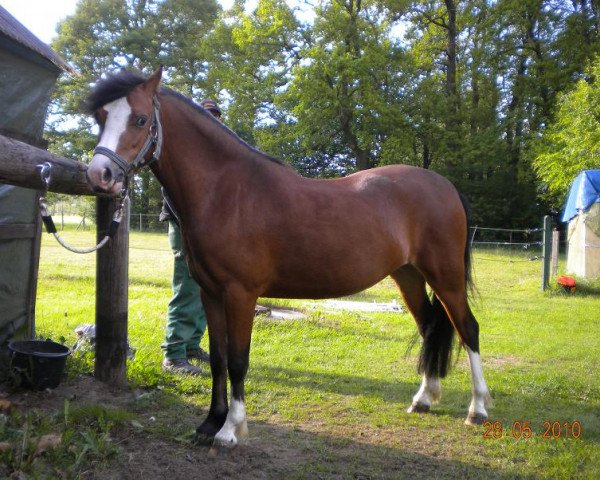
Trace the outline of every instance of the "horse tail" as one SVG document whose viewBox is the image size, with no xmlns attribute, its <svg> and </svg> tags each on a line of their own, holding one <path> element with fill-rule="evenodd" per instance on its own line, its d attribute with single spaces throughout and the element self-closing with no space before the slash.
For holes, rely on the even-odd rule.
<svg viewBox="0 0 600 480">
<path fill-rule="evenodd" d="M 455 329 L 446 311 L 438 297 L 433 292 L 431 302 L 425 307 L 428 311 L 424 317 L 428 319 L 422 330 L 423 341 L 418 364 L 418 372 L 431 377 L 444 378 L 450 370 L 455 333 Z M 460 199 L 465 213 L 467 234 L 464 254 L 465 290 L 467 294 L 473 291 L 471 245 L 469 237 L 469 223 L 470 209 L 467 200 L 463 195 L 459 194 Z"/>
<path fill-rule="evenodd" d="M 447 375 L 451 362 L 452 350 L 455 334 L 455 330 L 441 302 L 437 296 L 432 293 L 431 303 L 428 302 L 427 307 L 429 311 L 425 318 L 427 318 L 427 323 L 423 326 L 422 331 L 423 341 L 418 364 L 418 372 L 429 377 L 443 378 Z"/>
<path fill-rule="evenodd" d="M 466 221 L 466 242 L 464 254 L 465 280 L 465 286 L 467 293 L 472 293 L 474 289 L 474 286 L 472 274 L 472 259 L 471 242 L 469 237 L 470 219 L 470 207 L 468 201 L 465 196 L 459 193 L 459 196 L 465 213 Z"/>
</svg>

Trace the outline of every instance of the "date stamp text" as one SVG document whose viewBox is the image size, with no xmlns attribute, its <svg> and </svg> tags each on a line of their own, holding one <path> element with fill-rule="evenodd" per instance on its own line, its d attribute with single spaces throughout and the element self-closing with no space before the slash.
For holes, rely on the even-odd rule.
<svg viewBox="0 0 600 480">
<path fill-rule="evenodd" d="M 560 438 L 579 439 L 582 433 L 582 428 L 579 421 L 567 422 L 552 421 L 548 420 L 543 421 L 539 429 L 533 427 L 530 420 L 516 421 L 509 424 L 504 424 L 500 421 L 487 421 L 483 423 L 483 439 L 497 439 L 509 437 L 517 439 L 522 439 L 539 438 L 549 440 L 555 440 Z"/>
</svg>

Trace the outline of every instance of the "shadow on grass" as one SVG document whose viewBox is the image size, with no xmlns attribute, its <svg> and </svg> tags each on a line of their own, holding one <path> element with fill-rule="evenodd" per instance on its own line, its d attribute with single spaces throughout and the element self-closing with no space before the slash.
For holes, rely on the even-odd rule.
<svg viewBox="0 0 600 480">
<path fill-rule="evenodd" d="M 253 381 L 269 384 L 274 383 L 293 389 L 299 389 L 318 390 L 345 396 L 357 396 L 369 398 L 378 398 L 387 402 L 404 404 L 409 402 L 419 386 L 418 377 L 414 376 L 415 382 L 391 380 L 387 381 L 359 375 L 347 375 L 336 373 L 317 372 L 309 370 L 266 366 L 253 364 L 249 374 Z"/>
<path fill-rule="evenodd" d="M 116 391 L 87 377 L 76 377 L 50 392 L 14 394 L 8 397 L 15 404 L 14 409 L 30 412 L 37 408 L 44 412 L 43 418 L 57 419 L 57 428 L 62 424 L 60 415 L 64 408 L 64 400 L 68 398 L 70 415 L 90 404 L 101 405 L 101 410 L 114 408 L 130 412 L 137 420 L 131 423 L 129 415 L 122 415 L 123 420 L 111 430 L 112 441 L 120 450 L 116 458 L 82 464 L 80 471 L 68 470 L 75 476 L 84 471 L 91 478 L 163 479 L 167 471 L 172 479 L 204 478 L 269 479 L 449 479 L 461 478 L 478 479 L 543 478 L 543 472 L 524 476 L 509 470 L 510 458 L 485 455 L 484 444 L 461 443 L 461 431 L 442 433 L 445 427 L 433 428 L 425 422 L 423 428 L 398 424 L 389 427 L 371 424 L 358 416 L 352 423 L 338 428 L 326 418 L 309 425 L 300 425 L 274 417 L 267 422 L 249 419 L 250 437 L 248 443 L 231 450 L 221 450 L 212 456 L 208 447 L 191 445 L 191 434 L 206 415 L 210 396 L 208 392 L 192 395 L 183 395 L 168 391 L 149 390 L 144 397 L 129 391 Z M 45 457 L 38 473 L 58 471 L 64 467 L 65 458 L 55 454 Z M 357 393 L 348 384 L 363 378 L 350 376 L 332 386 L 335 391 Z M 365 387 L 374 386 L 386 389 L 392 382 L 370 382 Z M 287 374 L 298 375 L 303 383 L 308 383 L 306 373 L 289 370 Z M 262 369 L 262 375 L 270 374 L 270 369 Z M 410 387 L 406 384 L 400 384 L 405 390 Z M 298 382 L 293 380 L 289 383 L 293 386 Z"/>
<path fill-rule="evenodd" d="M 156 463 L 159 458 L 164 471 L 172 471 L 176 478 L 233 478 L 242 480 L 267 479 L 451 479 L 459 478 L 486 479 L 531 478 L 503 472 L 486 465 L 475 465 L 460 459 L 451 458 L 452 454 L 429 431 L 416 429 L 408 439 L 385 427 L 350 427 L 361 436 L 353 439 L 348 431 L 336 435 L 312 431 L 319 425 L 306 428 L 269 422 L 249 420 L 250 437 L 247 442 L 231 450 L 223 449 L 215 451 L 206 446 L 191 445 L 190 440 L 182 440 L 184 430 L 188 438 L 207 413 L 208 406 L 192 408 L 174 394 L 164 392 L 161 402 L 168 410 L 161 420 L 163 426 L 150 435 L 137 434 L 127 443 L 139 445 L 132 452 L 125 448 L 116 465 L 111 465 L 107 471 L 117 472 L 125 478 L 157 478 Z M 488 462 L 479 455 L 479 464 Z M 181 433 L 175 442 L 175 430 Z M 463 459 L 465 452 L 458 446 Z"/>
<path fill-rule="evenodd" d="M 298 369 L 266 366 L 258 364 L 252 366 L 249 376 L 256 385 L 258 390 L 264 389 L 264 385 L 276 384 L 292 391 L 304 390 L 324 392 L 340 397 L 358 397 L 397 405 L 398 411 L 403 412 L 410 404 L 413 396 L 419 388 L 420 380 L 416 373 L 405 380 L 399 379 L 386 380 L 369 377 L 366 371 L 365 376 L 322 372 Z M 542 433 L 543 423 L 548 418 L 563 422 L 586 418 L 591 421 L 582 423 L 582 429 L 585 430 L 586 440 L 597 444 L 600 440 L 600 435 L 597 429 L 597 421 L 593 421 L 597 414 L 596 406 L 585 401 L 566 398 L 559 398 L 555 395 L 542 397 L 538 395 L 521 393 L 517 400 L 512 392 L 506 392 L 501 385 L 492 386 L 492 396 L 496 407 L 489 410 L 490 420 L 501 420 L 504 425 L 509 426 L 516 420 L 522 421 L 529 420 L 538 433 Z M 460 420 L 465 419 L 471 396 L 471 387 L 461 388 L 445 386 L 442 379 L 442 398 L 439 404 L 433 405 L 430 415 L 451 417 Z M 313 402 L 321 401 L 317 397 Z"/>
</svg>

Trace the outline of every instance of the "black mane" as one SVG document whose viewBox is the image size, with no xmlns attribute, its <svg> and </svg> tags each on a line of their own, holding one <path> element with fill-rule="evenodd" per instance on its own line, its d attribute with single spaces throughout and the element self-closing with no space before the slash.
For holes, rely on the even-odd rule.
<svg viewBox="0 0 600 480">
<path fill-rule="evenodd" d="M 144 77 L 136 73 L 123 69 L 116 72 L 108 73 L 97 81 L 95 86 L 89 94 L 85 102 L 85 111 L 92 114 L 99 108 L 113 101 L 125 96 L 134 88 L 146 80 Z"/>
</svg>

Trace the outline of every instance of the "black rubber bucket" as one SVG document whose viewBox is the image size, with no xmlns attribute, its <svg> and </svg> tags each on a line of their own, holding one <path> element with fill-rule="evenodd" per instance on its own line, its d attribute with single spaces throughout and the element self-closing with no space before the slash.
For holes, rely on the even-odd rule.
<svg viewBox="0 0 600 480">
<path fill-rule="evenodd" d="M 67 356 L 71 353 L 68 347 L 58 343 L 50 341 L 33 340 L 11 341 L 8 346 L 12 354 L 11 364 L 11 368 L 21 379 L 21 384 L 26 387 L 38 390 L 43 390 L 47 388 L 56 388 L 60 383 L 65 370 Z"/>
</svg>

